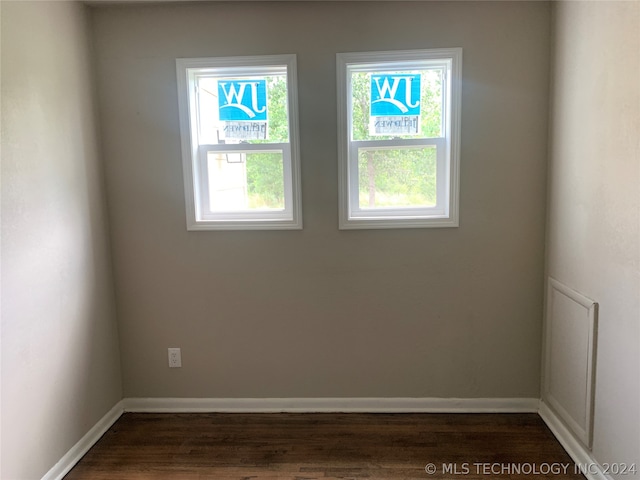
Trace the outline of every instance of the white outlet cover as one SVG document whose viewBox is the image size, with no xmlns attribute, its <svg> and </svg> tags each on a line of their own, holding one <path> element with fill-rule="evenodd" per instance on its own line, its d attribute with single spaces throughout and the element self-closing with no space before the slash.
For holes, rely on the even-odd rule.
<svg viewBox="0 0 640 480">
<path fill-rule="evenodd" d="M 169 367 L 172 368 L 179 368 L 182 366 L 181 361 L 181 352 L 180 348 L 168 348 L 168 359 Z"/>
</svg>

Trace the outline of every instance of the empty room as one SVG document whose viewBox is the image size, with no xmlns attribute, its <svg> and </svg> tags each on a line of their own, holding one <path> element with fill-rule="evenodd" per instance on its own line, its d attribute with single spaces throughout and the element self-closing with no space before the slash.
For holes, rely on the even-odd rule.
<svg viewBox="0 0 640 480">
<path fill-rule="evenodd" d="M 1 480 L 154 479 L 509 479 L 640 480 L 640 1 L 334 1 L 0 0 L 1 44 Z"/>
</svg>

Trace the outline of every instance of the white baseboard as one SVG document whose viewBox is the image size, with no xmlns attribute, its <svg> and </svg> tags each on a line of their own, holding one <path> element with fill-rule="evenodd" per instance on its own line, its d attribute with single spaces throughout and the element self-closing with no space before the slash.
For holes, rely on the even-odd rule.
<svg viewBox="0 0 640 480">
<path fill-rule="evenodd" d="M 570 431 L 555 412 L 542 400 L 540 402 L 539 414 L 559 442 L 582 471 L 587 480 L 613 480 L 611 477 L 604 473 L 602 468 L 598 462 L 592 457 L 591 453 Z"/>
<path fill-rule="evenodd" d="M 123 401 L 121 400 L 108 412 L 67 452 L 42 478 L 42 480 L 61 480 L 76 464 L 102 436 L 120 417 L 124 411 L 123 406 Z"/>
<path fill-rule="evenodd" d="M 124 411 L 129 412 L 170 412 L 174 413 L 207 412 L 266 413 L 271 412 L 335 412 L 392 413 L 538 413 L 539 400 L 534 398 L 366 398 L 194 398 L 124 398 Z"/>
</svg>

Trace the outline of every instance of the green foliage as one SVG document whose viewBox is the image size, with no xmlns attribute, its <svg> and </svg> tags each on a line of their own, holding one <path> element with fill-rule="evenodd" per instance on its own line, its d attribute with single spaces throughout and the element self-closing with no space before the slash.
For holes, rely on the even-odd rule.
<svg viewBox="0 0 640 480">
<path fill-rule="evenodd" d="M 268 117 L 267 140 L 249 140 L 248 142 L 252 144 L 277 143 L 285 143 L 289 141 L 287 87 L 286 77 L 282 75 L 266 77 L 267 97 L 267 113 Z"/>
<path fill-rule="evenodd" d="M 405 148 L 370 150 L 361 150 L 358 159 L 359 189 L 359 200 L 361 208 L 372 207 L 392 207 L 423 206 L 436 205 L 436 153 L 434 148 Z"/>
<path fill-rule="evenodd" d="M 361 150 L 358 157 L 360 201 L 361 207 L 408 206 L 434 205 L 436 198 L 436 159 L 435 148 L 412 148 Z M 247 181 L 251 208 L 284 208 L 284 178 L 282 156 L 277 153 L 254 153 L 247 155 Z M 441 70 L 426 70 L 419 72 L 397 72 L 402 73 L 421 73 L 421 137 L 441 137 L 442 75 Z M 285 76 L 267 76 L 268 140 L 250 140 L 251 144 L 289 142 L 287 111 L 287 85 Z M 394 138 L 390 136 L 373 136 L 369 134 L 370 92 L 370 73 L 354 73 L 352 77 L 353 130 L 352 135 L 353 140 L 381 140 Z M 416 138 L 408 135 L 400 138 Z"/>
<path fill-rule="evenodd" d="M 284 182 L 283 159 L 281 153 L 253 153 L 247 155 L 247 184 L 250 208 L 269 208 L 280 209 L 284 208 Z M 288 142 L 289 134 L 287 116 L 288 109 L 286 76 L 267 76 L 267 85 L 268 140 L 250 140 L 249 143 L 255 144 Z"/>
<path fill-rule="evenodd" d="M 247 155 L 246 167 L 247 179 L 247 186 L 249 198 L 249 208 L 284 208 L 284 180 L 282 154 L 278 153 L 252 153 Z"/>
<path fill-rule="evenodd" d="M 436 205 L 436 155 L 435 148 L 406 148 L 360 150 L 358 159 L 359 201 L 361 208 L 374 207 L 403 207 Z M 397 73 L 421 73 L 421 113 L 420 122 L 421 136 L 403 135 L 399 138 L 429 138 L 441 136 L 442 124 L 442 72 L 438 70 L 427 70 L 420 72 L 393 72 Z M 352 75 L 352 99 L 353 111 L 351 135 L 354 140 L 386 140 L 395 138 L 391 136 L 370 135 L 369 128 L 370 102 L 370 73 L 359 72 Z"/>
</svg>

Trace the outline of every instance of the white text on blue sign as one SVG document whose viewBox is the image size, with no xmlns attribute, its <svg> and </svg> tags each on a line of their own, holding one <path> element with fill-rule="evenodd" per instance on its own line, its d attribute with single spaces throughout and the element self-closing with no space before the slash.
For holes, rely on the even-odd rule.
<svg viewBox="0 0 640 480">
<path fill-rule="evenodd" d="M 267 121 L 267 109 L 266 80 L 262 79 L 242 80 L 221 80 L 218 83 L 219 117 L 221 121 Z"/>
<path fill-rule="evenodd" d="M 421 74 L 373 74 L 371 77 L 371 108 L 370 115 L 373 117 L 383 116 L 387 117 L 392 116 L 416 116 L 420 115 L 420 106 Z"/>
</svg>

